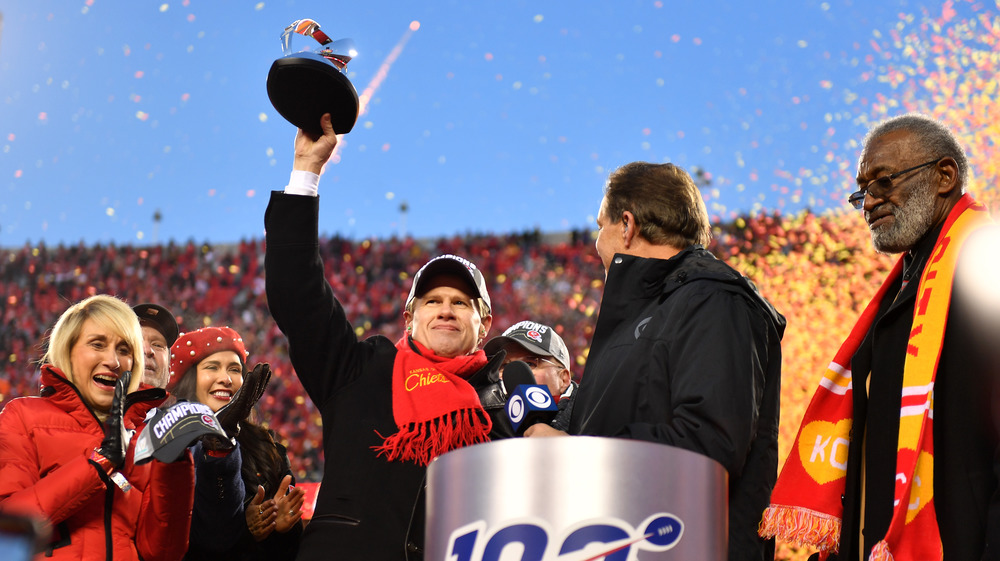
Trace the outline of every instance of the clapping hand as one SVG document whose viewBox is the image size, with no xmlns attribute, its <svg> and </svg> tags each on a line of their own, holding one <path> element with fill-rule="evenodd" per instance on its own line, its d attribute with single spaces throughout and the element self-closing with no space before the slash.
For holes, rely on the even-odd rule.
<svg viewBox="0 0 1000 561">
<path fill-rule="evenodd" d="M 257 492 L 246 508 L 245 513 L 248 529 L 256 541 L 261 541 L 265 539 L 275 530 L 282 533 L 287 532 L 301 521 L 305 492 L 300 488 L 291 486 L 292 476 L 287 474 L 282 480 L 275 495 L 270 499 L 264 501 L 265 491 L 263 486 L 258 485 Z"/>
<path fill-rule="evenodd" d="M 264 488 L 258 485 L 257 491 L 254 497 L 246 507 L 245 514 L 248 529 L 256 541 L 262 541 L 274 530 L 278 512 L 274 499 L 264 500 L 265 492 Z"/>
<path fill-rule="evenodd" d="M 282 533 L 287 532 L 300 522 L 302 515 L 302 507 L 304 503 L 305 491 L 298 487 L 291 486 L 292 476 L 287 474 L 283 479 L 279 488 L 273 499 L 277 507 L 277 513 L 276 530 Z"/>
</svg>

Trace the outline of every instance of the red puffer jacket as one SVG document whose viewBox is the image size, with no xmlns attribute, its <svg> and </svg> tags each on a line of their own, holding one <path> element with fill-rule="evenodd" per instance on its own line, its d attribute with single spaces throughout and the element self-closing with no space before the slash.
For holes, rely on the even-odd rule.
<svg viewBox="0 0 1000 561">
<path fill-rule="evenodd" d="M 108 484 L 88 457 L 104 438 L 102 424 L 83 402 L 79 393 L 58 369 L 47 365 L 42 368 L 43 397 L 22 397 L 10 401 L 0 413 L 0 510 L 44 518 L 52 528 L 51 559 L 171 561 L 181 559 L 187 549 L 194 490 L 194 469 L 190 453 L 177 462 L 166 464 L 155 460 L 139 466 L 133 465 L 134 437 L 121 471 L 133 487 L 125 493 L 115 484 Z M 147 411 L 159 403 L 154 401 L 134 404 L 126 413 L 125 424 L 127 428 L 141 427 Z"/>
</svg>

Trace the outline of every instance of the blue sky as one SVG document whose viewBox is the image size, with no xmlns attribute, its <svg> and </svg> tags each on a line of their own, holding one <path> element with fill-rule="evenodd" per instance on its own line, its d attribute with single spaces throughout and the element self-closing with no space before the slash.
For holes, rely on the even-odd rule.
<svg viewBox="0 0 1000 561">
<path fill-rule="evenodd" d="M 547 232 L 592 226 L 606 176 L 613 168 L 633 160 L 669 161 L 712 174 L 705 193 L 711 215 L 723 219 L 758 210 L 844 210 L 866 106 L 857 100 L 893 92 L 872 76 L 879 64 L 878 43 L 910 14 L 941 13 L 941 2 L 664 0 L 503 2 L 369 0 L 354 2 L 168 0 L 163 2 L 90 0 L 7 0 L 0 9 L 0 246 L 84 241 L 144 244 L 186 240 L 228 242 L 261 235 L 269 190 L 283 188 L 291 165 L 294 129 L 271 108 L 265 89 L 267 70 L 281 54 L 279 35 L 294 19 L 313 18 L 334 38 L 352 37 L 360 52 L 347 68 L 358 92 L 376 85 L 371 101 L 321 181 L 321 231 L 358 238 L 407 234 L 419 237 L 538 229 Z M 372 84 L 394 47 L 402 50 L 379 82 Z"/>
</svg>

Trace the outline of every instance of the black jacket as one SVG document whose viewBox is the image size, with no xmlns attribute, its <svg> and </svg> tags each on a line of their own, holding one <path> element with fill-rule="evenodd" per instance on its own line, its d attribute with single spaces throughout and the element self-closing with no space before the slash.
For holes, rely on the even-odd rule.
<svg viewBox="0 0 1000 561">
<path fill-rule="evenodd" d="M 237 444 L 237 449 L 227 456 L 218 458 L 206 455 L 199 443 L 192 447 L 196 471 L 196 494 L 192 517 L 191 540 L 183 561 L 218 561 L 222 560 L 245 561 L 281 561 L 295 558 L 303 528 L 301 522 L 285 533 L 274 531 L 262 541 L 257 542 L 247 527 L 245 509 L 257 492 L 257 485 L 267 485 L 261 475 L 247 480 L 241 470 L 247 449 Z M 283 461 L 284 475 L 292 475 L 285 446 L 274 442 L 275 449 Z M 264 500 L 272 498 L 275 492 L 269 489 Z M 245 428 L 239 438 L 244 438 Z"/>
<path fill-rule="evenodd" d="M 551 423 L 552 427 L 568 433 L 570 420 L 579 384 L 571 379 L 568 387 L 561 395 L 557 405 L 558 412 Z"/>
<path fill-rule="evenodd" d="M 773 559 L 773 540 L 765 541 L 757 537 L 757 529 L 776 479 L 781 355 L 780 342 L 786 320 L 759 294 L 751 282 L 700 246 L 691 246 L 667 261 L 616 254 L 611 265 L 588 360 L 570 418 L 570 433 L 627 438 L 661 443 L 697 452 L 721 463 L 729 473 L 729 559 Z"/>
<path fill-rule="evenodd" d="M 286 532 L 272 531 L 264 540 L 257 542 L 247 527 L 244 514 L 244 524 L 242 529 L 240 542 L 229 557 L 231 559 L 240 559 L 244 561 L 281 561 L 296 559 L 304 524 L 300 521 Z M 268 487 L 266 479 L 259 473 L 254 476 L 249 476 L 245 473 L 241 473 L 241 481 L 244 486 L 245 498 L 244 510 L 248 508 L 255 508 L 249 505 L 256 493 L 258 485 L 263 486 L 266 490 L 264 500 L 272 498 L 277 488 L 273 491 Z M 291 485 L 295 485 L 295 480 L 287 454 L 286 447 L 279 443 L 275 433 L 269 431 L 274 442 L 273 446 L 282 462 L 281 466 L 283 470 L 282 477 L 292 475 Z"/>
<path fill-rule="evenodd" d="M 1000 559 L 1000 489 L 997 478 L 1000 471 L 1000 441 L 997 430 L 1000 423 L 996 378 L 998 365 L 978 343 L 982 334 L 970 320 L 968 310 L 971 303 L 958 291 L 953 291 L 942 349 L 935 378 L 933 430 L 934 462 L 934 504 L 946 560 Z M 940 226 L 929 232 L 905 260 L 903 278 L 889 291 L 863 343 L 852 359 L 854 414 L 848 456 L 840 554 L 831 559 L 855 560 L 859 558 L 859 507 L 862 435 L 867 435 L 865 551 L 885 536 L 892 516 L 903 369 L 920 277 L 940 231 Z M 908 281 L 900 291 L 903 279 Z"/>
<path fill-rule="evenodd" d="M 205 454 L 201 441 L 190 447 L 195 465 L 195 501 L 193 506 L 189 545 L 183 561 L 214 561 L 227 556 L 248 530 L 244 513 L 245 489 L 240 475 L 242 463 L 241 450 L 238 443 L 236 449 L 226 456 L 215 457 Z"/>
<path fill-rule="evenodd" d="M 383 336 L 374 336 L 360 342 L 325 277 L 318 241 L 318 197 L 290 195 L 274 191 L 265 216 L 266 235 L 265 280 L 270 312 L 288 341 L 289 358 L 303 386 L 322 417 L 324 449 L 324 474 L 313 517 L 303 533 L 298 559 L 302 561 L 335 558 L 342 560 L 394 561 L 417 558 L 422 551 L 424 506 L 422 493 L 426 468 L 411 462 L 387 461 L 372 449 L 398 430 L 392 412 L 391 382 L 396 349 L 393 342 Z M 475 385 L 488 382 L 501 362 L 496 357 L 469 380 Z"/>
</svg>

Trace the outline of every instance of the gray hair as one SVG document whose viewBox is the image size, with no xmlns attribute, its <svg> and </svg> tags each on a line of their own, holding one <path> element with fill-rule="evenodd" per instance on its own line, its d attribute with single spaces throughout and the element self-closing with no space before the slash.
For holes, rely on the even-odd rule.
<svg viewBox="0 0 1000 561">
<path fill-rule="evenodd" d="M 886 119 L 878 123 L 870 129 L 863 139 L 863 146 L 867 147 L 870 142 L 889 133 L 902 130 L 910 132 L 917 136 L 917 144 L 925 151 L 924 158 L 936 158 L 950 157 L 957 162 L 959 170 L 959 189 L 964 193 L 968 179 L 968 160 L 962 145 L 952 131 L 943 123 L 929 116 L 918 113 L 908 113 Z"/>
</svg>

